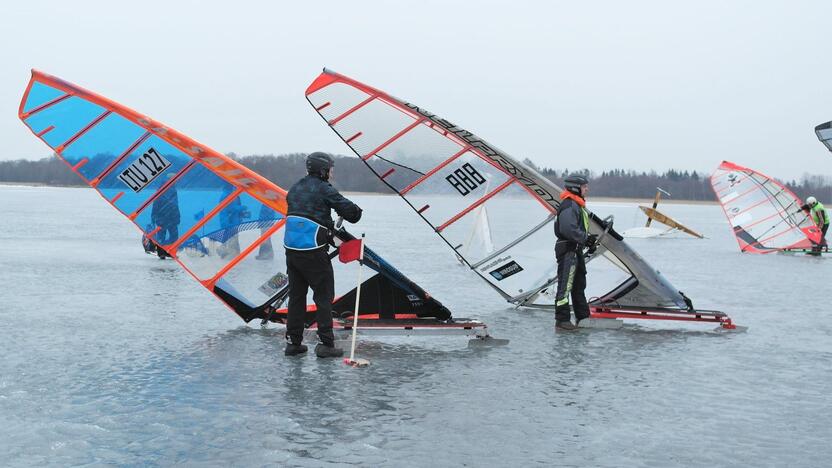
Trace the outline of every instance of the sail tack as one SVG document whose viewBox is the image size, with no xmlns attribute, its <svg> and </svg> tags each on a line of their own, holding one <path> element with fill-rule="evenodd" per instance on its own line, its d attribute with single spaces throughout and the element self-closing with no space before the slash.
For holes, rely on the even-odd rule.
<svg viewBox="0 0 832 468">
<path fill-rule="evenodd" d="M 724 160 L 710 177 L 712 187 L 731 226 L 741 251 L 753 253 L 768 253 L 786 249 L 807 249 L 820 240 L 820 232 L 801 208 L 802 201 L 780 182 L 757 171 Z"/>
<path fill-rule="evenodd" d="M 561 189 L 536 171 L 464 129 L 424 109 L 340 74 L 325 70 L 307 89 L 307 99 L 325 121 L 380 179 L 399 194 L 416 213 L 482 278 L 506 299 L 515 304 L 551 308 L 556 269 L 552 251 L 554 244 L 553 224 L 557 214 Z M 589 229 L 601 238 L 601 253 L 623 278 L 616 281 L 613 289 L 596 300 L 594 304 L 685 308 L 690 305 L 686 298 L 624 242 L 614 230 L 606 230 L 594 216 Z M 491 243 L 472 243 L 472 232 L 483 231 L 476 226 L 482 222 L 480 207 L 487 209 Z"/>
<path fill-rule="evenodd" d="M 283 230 L 287 208 L 285 191 L 237 162 L 148 117 L 110 100 L 53 76 L 35 71 L 20 103 L 19 118 L 43 141 L 85 182 L 140 229 L 144 235 L 171 255 L 201 284 L 213 293 L 247 322 L 255 318 L 280 318 L 281 312 L 272 310 L 288 293 L 288 281 L 283 243 Z M 365 287 L 377 294 L 362 296 L 362 309 L 382 318 L 395 319 L 398 312 L 415 318 L 432 317 L 444 320 L 451 318 L 449 311 L 368 247 L 365 260 L 374 272 Z M 354 305 L 342 300 L 355 285 L 348 281 L 339 281 L 334 310 L 349 313 Z M 353 238 L 345 230 L 336 234 L 341 242 Z"/>
</svg>

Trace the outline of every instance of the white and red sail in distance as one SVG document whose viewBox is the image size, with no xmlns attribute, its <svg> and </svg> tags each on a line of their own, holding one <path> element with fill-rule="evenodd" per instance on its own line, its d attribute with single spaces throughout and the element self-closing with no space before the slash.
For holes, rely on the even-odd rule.
<svg viewBox="0 0 832 468">
<path fill-rule="evenodd" d="M 757 171 L 724 160 L 710 178 L 712 187 L 723 209 L 742 252 L 757 253 L 769 253 L 789 249 L 809 249 L 820 241 L 821 232 L 801 208 L 803 203 L 799 198 L 780 182 Z"/>
</svg>

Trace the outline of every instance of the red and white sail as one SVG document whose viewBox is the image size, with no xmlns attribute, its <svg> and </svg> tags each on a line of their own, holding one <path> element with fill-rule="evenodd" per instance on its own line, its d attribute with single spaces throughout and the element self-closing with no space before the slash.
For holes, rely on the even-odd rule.
<svg viewBox="0 0 832 468">
<path fill-rule="evenodd" d="M 508 301 L 520 305 L 552 308 L 556 276 L 553 224 L 557 214 L 561 189 L 536 171 L 470 132 L 424 109 L 338 73 L 325 70 L 306 90 L 307 100 L 326 122 L 381 180 L 398 193 L 471 268 Z M 606 232 L 599 220 L 593 216 L 589 229 L 601 238 L 600 258 L 605 258 L 611 267 L 610 282 L 612 290 L 598 297 L 592 304 L 614 304 L 623 306 L 688 308 L 689 301 L 631 248 L 614 231 Z M 483 232 L 483 212 L 487 217 L 490 242 L 480 242 L 471 232 Z"/>
<path fill-rule="evenodd" d="M 768 253 L 788 249 L 809 249 L 820 240 L 821 233 L 801 207 L 803 202 L 780 182 L 757 171 L 724 160 L 710 177 L 712 187 L 733 230 L 741 251 L 753 253 Z"/>
</svg>

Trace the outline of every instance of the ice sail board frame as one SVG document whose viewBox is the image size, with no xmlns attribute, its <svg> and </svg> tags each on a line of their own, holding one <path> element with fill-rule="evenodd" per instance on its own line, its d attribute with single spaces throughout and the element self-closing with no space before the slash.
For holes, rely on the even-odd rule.
<svg viewBox="0 0 832 468">
<path fill-rule="evenodd" d="M 559 205 L 560 188 L 534 170 L 468 131 L 422 108 L 340 74 L 326 69 L 306 90 L 307 100 L 330 127 L 382 181 L 399 194 L 476 273 L 509 302 L 522 306 L 552 308 L 553 304 L 546 299 L 555 284 L 555 263 L 552 257 L 553 225 Z M 624 242 L 622 237 L 612 229 L 605 230 L 600 219 L 592 215 L 590 231 L 601 238 L 599 253 L 627 274 L 627 278 L 611 291 L 592 301 L 591 306 L 612 315 L 617 310 L 636 309 L 643 313 L 642 318 L 662 310 L 671 310 L 695 318 L 696 312 L 689 300 Z M 472 213 L 481 205 L 503 208 L 490 211 L 495 252 L 472 252 L 465 249 L 464 238 L 475 220 Z M 731 328 L 731 322 L 723 313 L 717 312 L 720 322 Z M 498 212 L 506 217 L 497 221 Z"/>
<path fill-rule="evenodd" d="M 140 229 L 142 233 L 173 257 L 189 274 L 247 322 L 257 318 L 279 322 L 285 321 L 285 311 L 276 309 L 288 290 L 282 239 L 287 208 L 285 191 L 237 162 L 136 111 L 56 77 L 34 70 L 19 107 L 19 119 L 85 182 Z M 382 301 L 362 309 L 375 314 L 363 316 L 362 324 L 368 332 L 416 334 L 437 332 L 482 336 L 487 335 L 485 325 L 477 320 L 451 319 L 447 309 L 368 248 L 368 265 L 378 273 L 366 281 L 388 292 L 387 301 L 401 306 L 404 310 L 377 310 Z M 348 328 L 344 317 L 336 318 L 336 329 Z M 348 290 L 332 304 L 337 310 L 343 298 L 350 295 Z M 341 241 L 352 237 L 344 231 L 337 234 Z M 314 314 L 309 314 L 307 322 L 312 326 Z"/>
</svg>

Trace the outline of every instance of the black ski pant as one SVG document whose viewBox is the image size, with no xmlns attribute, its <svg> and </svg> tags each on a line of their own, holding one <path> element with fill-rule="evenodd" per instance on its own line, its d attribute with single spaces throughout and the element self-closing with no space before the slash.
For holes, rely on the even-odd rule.
<svg viewBox="0 0 832 468">
<path fill-rule="evenodd" d="M 287 340 L 295 344 L 301 344 L 303 338 L 304 322 L 307 312 L 307 299 L 308 288 L 312 288 L 314 301 L 317 309 L 316 313 L 317 333 L 322 343 L 327 346 L 334 346 L 332 311 L 332 302 L 334 298 L 334 277 L 331 263 L 326 246 L 318 249 L 302 251 L 286 249 L 286 257 L 289 286 L 289 292 L 288 313 L 286 331 Z"/>
<path fill-rule="evenodd" d="M 161 258 L 169 257 L 166 251 L 160 245 L 168 245 L 174 243 L 179 238 L 178 229 L 178 224 L 173 224 L 171 225 L 160 225 L 160 229 L 155 237 L 158 241 L 157 251 L 157 255 Z"/>
<path fill-rule="evenodd" d="M 827 223 L 823 225 L 822 230 L 821 242 L 820 246 L 827 246 L 826 235 L 830 225 L 831 224 Z"/>
<path fill-rule="evenodd" d="M 585 296 L 586 280 L 586 266 L 582 251 L 576 243 L 559 241 L 555 247 L 555 254 L 557 262 L 557 269 L 558 281 L 556 297 L 556 322 L 570 321 L 570 311 L 569 302 L 570 298 L 577 321 L 589 317 L 589 307 Z"/>
</svg>

